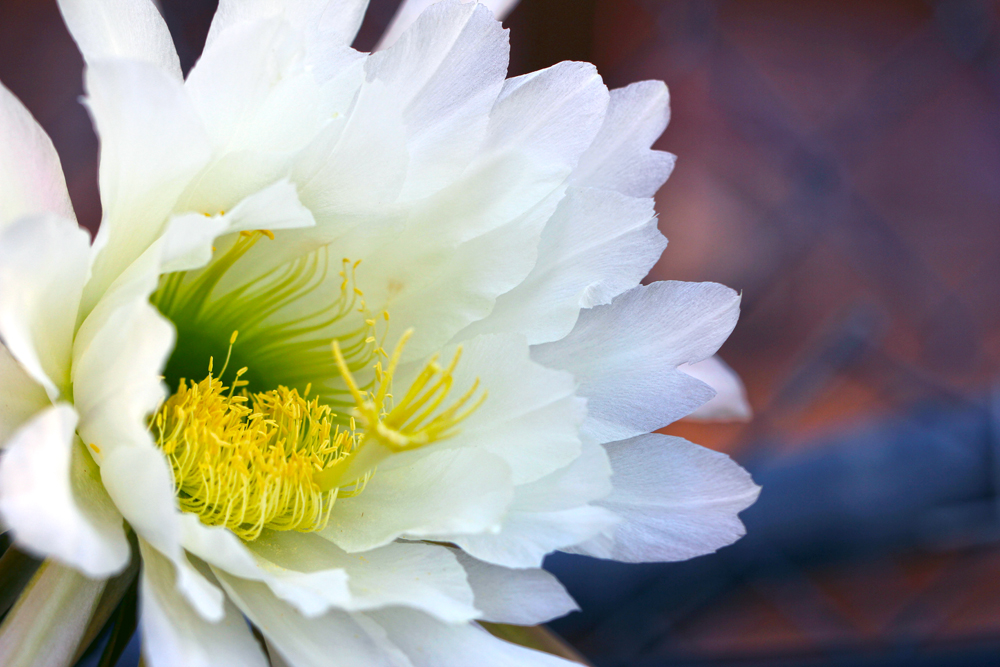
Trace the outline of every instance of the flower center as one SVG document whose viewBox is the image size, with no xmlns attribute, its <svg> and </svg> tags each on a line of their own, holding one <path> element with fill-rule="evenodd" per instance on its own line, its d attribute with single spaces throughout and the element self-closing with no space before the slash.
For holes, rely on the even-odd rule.
<svg viewBox="0 0 1000 667">
<path fill-rule="evenodd" d="M 376 321 L 367 314 L 361 292 L 353 285 L 354 264 L 344 259 L 337 296 L 324 307 L 295 305 L 326 285 L 325 255 L 315 253 L 216 296 L 222 275 L 265 233 L 242 234 L 225 253 L 200 272 L 165 275 L 152 301 L 178 328 L 178 344 L 167 366 L 167 378 L 175 390 L 149 421 L 155 442 L 170 462 L 179 506 L 209 525 L 227 527 L 244 540 L 253 541 L 266 529 L 311 532 L 325 528 L 336 499 L 360 493 L 380 462 L 395 453 L 420 448 L 455 435 L 459 426 L 486 398 L 477 381 L 465 393 L 446 406 L 461 348 L 446 367 L 439 364 L 437 354 L 425 364 L 400 401 L 393 398 L 392 385 L 404 347 L 413 331 L 405 331 L 390 356 L 376 339 Z M 213 373 L 213 351 L 218 350 L 219 328 L 239 322 L 248 327 L 230 328 L 225 364 L 217 376 Z M 209 359 L 208 376 L 196 384 L 181 372 L 197 364 L 197 357 Z M 222 379 L 231 361 L 249 361 L 237 371 L 228 387 Z M 343 323 L 354 312 L 362 324 Z M 265 372 L 253 372 L 259 362 Z"/>
</svg>

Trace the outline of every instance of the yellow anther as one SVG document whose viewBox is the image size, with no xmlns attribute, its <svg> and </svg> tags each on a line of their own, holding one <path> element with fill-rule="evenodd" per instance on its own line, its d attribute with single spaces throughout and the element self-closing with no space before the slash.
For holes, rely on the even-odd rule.
<svg viewBox="0 0 1000 667">
<path fill-rule="evenodd" d="M 313 479 L 314 473 L 327 469 L 346 457 L 355 446 L 354 435 L 335 426 L 330 408 L 284 387 L 250 396 L 232 394 L 232 390 L 210 375 L 198 384 L 181 381 L 178 391 L 166 401 L 151 422 L 155 440 L 172 465 L 176 492 L 181 509 L 197 514 L 205 524 L 225 526 L 245 540 L 254 540 L 264 529 L 314 531 L 325 527 L 339 490 L 320 489 Z"/>
<path fill-rule="evenodd" d="M 458 431 L 457 426 L 476 410 L 486 398 L 486 392 L 482 392 L 477 400 L 469 404 L 479 388 L 479 379 L 460 397 L 447 408 L 441 408 L 454 382 L 453 374 L 461 357 L 460 347 L 446 368 L 438 364 L 436 354 L 429 360 L 413 382 L 403 399 L 392 407 L 390 388 L 405 346 L 413 332 L 408 329 L 400 338 L 385 368 L 378 361 L 375 366 L 376 390 L 362 393 L 348 366 L 338 342 L 334 341 L 332 346 L 339 370 L 355 403 L 355 416 L 360 420 L 363 431 L 358 433 L 353 416 L 350 429 L 356 433 L 356 445 L 352 451 L 329 467 L 313 475 L 320 488 L 330 489 L 352 483 L 371 474 L 377 464 L 392 454 L 418 448 L 454 436 Z"/>
</svg>

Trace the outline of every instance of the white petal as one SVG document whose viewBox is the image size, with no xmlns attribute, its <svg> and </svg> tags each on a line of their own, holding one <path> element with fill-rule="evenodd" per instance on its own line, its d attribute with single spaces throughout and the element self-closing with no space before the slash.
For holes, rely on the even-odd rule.
<svg viewBox="0 0 1000 667">
<path fill-rule="evenodd" d="M 313 30 L 325 40 L 349 47 L 361 25 L 368 2 L 364 0 L 220 0 L 209 31 L 206 46 L 210 46 L 229 29 L 243 23 L 272 18 L 282 18 L 299 30 Z"/>
<path fill-rule="evenodd" d="M 382 546 L 403 535 L 421 538 L 435 535 L 477 533 L 497 528 L 511 500 L 512 488 L 509 468 L 500 457 L 478 450 L 461 449 L 428 453 L 404 466 L 377 470 L 363 492 L 356 497 L 337 500 L 329 525 L 321 534 L 346 551 L 353 553 Z"/>
<path fill-rule="evenodd" d="M 569 509 L 546 512 L 512 510 L 506 515 L 501 529 L 498 533 L 463 536 L 451 536 L 446 538 L 477 559 L 511 568 L 539 568 L 545 556 L 553 551 L 577 544 L 608 530 L 618 522 L 618 516 L 602 507 L 582 506 Z"/>
<path fill-rule="evenodd" d="M 424 196 L 456 178 L 468 164 L 485 137 L 491 109 L 504 83 L 509 49 L 506 33 L 485 8 L 474 3 L 463 4 L 455 0 L 448 0 L 429 7 L 393 47 L 368 58 L 365 68 L 369 79 L 382 81 L 391 86 L 396 98 L 395 102 L 405 109 L 403 118 L 409 132 L 408 147 L 411 159 L 403 198 L 413 195 Z"/>
<path fill-rule="evenodd" d="M 277 597 L 289 603 L 300 613 L 308 617 L 318 616 L 333 607 L 345 608 L 350 602 L 346 572 L 333 563 L 313 571 L 308 571 L 285 567 L 263 557 L 251 550 L 229 530 L 223 527 L 205 526 L 194 514 L 183 514 L 181 518 L 183 534 L 183 544 L 186 549 L 214 567 L 240 578 L 265 583 Z"/>
<path fill-rule="evenodd" d="M 375 48 L 376 51 L 392 46 L 417 19 L 427 9 L 435 4 L 439 0 L 403 0 L 398 7 L 394 15 Z M 502 21 L 518 3 L 518 0 L 487 0 L 480 3 L 490 10 L 498 21 Z M 470 0 L 462 0 L 467 3 Z"/>
<path fill-rule="evenodd" d="M 59 158 L 48 136 L 18 99 L 0 83 L 0 228 L 21 216 L 51 213 L 74 221 L 75 217 L 68 194 Z"/>
<path fill-rule="evenodd" d="M 353 105 L 344 118 L 335 118 L 296 159 L 293 169 L 293 180 L 300 186 L 303 202 L 316 216 L 318 223 L 339 231 L 345 225 L 338 216 L 371 211 L 394 201 L 400 192 L 405 178 L 408 159 L 406 132 L 401 110 L 394 102 L 394 92 L 382 82 L 374 81 L 361 86 Z M 379 141 L 370 140 L 376 135 Z"/>
<path fill-rule="evenodd" d="M 64 667 L 71 663 L 105 586 L 105 580 L 89 579 L 74 569 L 50 561 L 42 564 L 22 596 L 5 618 L 0 631 L 0 663 L 6 667 Z"/>
<path fill-rule="evenodd" d="M 624 88 L 612 90 L 606 118 L 596 138 L 580 162 L 571 179 L 577 185 L 612 190 L 634 197 L 651 197 L 668 178 L 673 168 L 676 158 L 668 153 L 650 150 L 650 146 L 659 138 L 669 122 L 669 92 L 661 81 L 646 81 L 632 84 Z"/>
<path fill-rule="evenodd" d="M 715 396 L 688 416 L 691 419 L 715 421 L 748 421 L 752 415 L 745 388 L 739 376 L 718 356 L 712 356 L 700 362 L 680 366 L 679 370 L 700 380 L 711 387 L 716 392 Z"/>
<path fill-rule="evenodd" d="M 637 287 L 616 298 L 611 304 L 584 311 L 572 332 L 564 340 L 533 347 L 532 358 L 548 366 L 572 372 L 580 384 L 578 394 L 588 398 L 588 419 L 582 431 L 597 442 L 615 441 L 654 430 L 690 413 L 714 395 L 710 387 L 677 370 L 677 366 L 702 360 L 715 352 L 732 330 L 738 316 L 740 296 L 731 289 L 714 283 L 685 283 L 672 281 Z"/>
<path fill-rule="evenodd" d="M 458 336 L 462 338 L 478 333 L 495 332 L 519 332 L 527 335 L 531 345 L 562 339 L 572 330 L 582 308 L 605 304 L 622 292 L 636 286 L 658 259 L 667 242 L 658 230 L 652 200 L 627 197 L 614 192 L 571 187 L 542 232 L 537 263 L 524 281 L 512 290 L 500 296 L 492 313 L 486 318 L 474 323 Z"/>
<path fill-rule="evenodd" d="M 607 91 L 592 66 L 565 62 L 531 77 L 508 81 L 490 115 L 489 132 L 474 164 L 470 165 L 460 179 L 392 219 L 389 215 L 366 227 L 362 244 L 345 237 L 338 247 L 345 256 L 364 260 L 357 274 L 370 307 L 391 309 L 394 320 L 416 330 L 407 352 L 408 358 L 418 358 L 432 353 L 470 323 L 489 314 L 497 296 L 515 287 L 532 269 L 541 231 L 563 194 L 565 180 L 599 128 L 607 102 Z M 333 180 L 334 172 L 322 172 L 303 188 L 303 201 L 316 212 L 309 198 L 320 184 L 350 184 L 355 175 Z M 326 225 L 325 214 L 337 220 L 334 206 L 350 200 L 341 192 L 319 203 L 324 207 L 317 215 L 318 226 Z M 359 194 L 372 188 L 364 182 L 353 188 Z M 393 164 L 388 178 L 396 178 Z M 367 84 L 362 93 L 380 82 Z M 355 132 L 345 127 L 344 137 Z"/>
<path fill-rule="evenodd" d="M 151 63 L 168 75 L 180 80 L 182 76 L 179 60 L 169 31 L 153 0 L 58 0 L 59 7 L 69 30 L 88 64 L 100 59 L 111 58 L 124 58 Z"/>
<path fill-rule="evenodd" d="M 464 570 L 450 550 L 436 545 L 397 542 L 358 554 L 348 554 L 320 536 L 288 531 L 267 533 L 250 545 L 259 554 L 282 567 L 304 572 L 316 572 L 331 568 L 338 568 L 347 573 L 351 597 L 341 607 L 348 611 L 361 611 L 392 606 L 404 606 L 424 611 L 446 622 L 466 622 L 478 616 Z"/>
<path fill-rule="evenodd" d="M 333 662 L 339 667 L 409 667 L 404 657 L 386 638 L 382 630 L 362 617 L 334 610 L 318 618 L 306 618 L 300 615 L 290 606 L 274 597 L 267 587 L 260 583 L 243 580 L 219 572 L 217 576 L 231 598 L 252 623 L 260 629 L 268 639 L 268 645 L 276 648 L 287 663 L 295 667 L 327 667 Z"/>
<path fill-rule="evenodd" d="M 149 253 L 133 265 L 112 290 L 108 292 L 79 328 L 74 342 L 72 374 L 75 404 L 80 417 L 79 432 L 86 445 L 96 445 L 97 461 L 118 447 L 137 445 L 153 447 L 145 420 L 165 397 L 167 391 L 160 375 L 174 343 L 173 327 L 147 300 L 157 283 L 159 263 L 158 253 Z"/>
<path fill-rule="evenodd" d="M 725 455 L 693 444 L 680 438 L 654 433 L 606 445 L 614 471 L 614 490 L 608 498 L 599 503 L 623 517 L 624 521 L 606 535 L 573 549 L 581 553 L 628 562 L 679 561 L 712 552 L 735 541 L 746 532 L 737 515 L 756 500 L 760 490 L 747 472 Z"/>
<path fill-rule="evenodd" d="M 43 557 L 51 557 L 92 577 L 106 577 L 122 569 L 128 564 L 130 550 L 124 533 L 121 516 L 114 508 L 100 484 L 95 465 L 75 437 L 76 414 L 68 404 L 60 404 L 42 412 L 13 436 L 0 459 L 0 513 L 6 526 L 13 530 L 16 543 Z"/>
<path fill-rule="evenodd" d="M 124 270 L 144 252 L 160 234 L 180 195 L 208 159 L 210 145 L 200 119 L 185 91 L 182 82 L 145 63 L 121 60 L 101 60 L 89 64 L 86 73 L 87 102 L 101 143 L 99 174 L 103 219 L 94 244 L 99 250 L 84 299 L 84 308 L 87 312 Z"/>
<path fill-rule="evenodd" d="M 226 32 L 209 46 L 187 77 L 185 87 L 202 118 L 217 154 L 229 153 L 247 150 L 289 152 L 301 149 L 329 119 L 332 110 L 322 103 L 321 89 L 312 74 L 302 66 L 298 35 L 283 21 L 257 21 L 239 25 Z M 275 157 L 287 162 L 287 154 Z"/>
<path fill-rule="evenodd" d="M 225 616 L 217 623 L 208 623 L 188 605 L 187 601 L 176 590 L 174 569 L 170 562 L 147 544 L 140 540 L 143 560 L 141 579 L 141 629 L 145 662 L 151 667 L 219 667 L 223 665 L 246 667 L 267 667 L 268 663 L 246 622 L 232 603 L 225 601 Z"/>
<path fill-rule="evenodd" d="M 104 485 L 115 504 L 143 542 L 173 562 L 177 572 L 176 588 L 204 619 L 216 622 L 224 618 L 223 593 L 191 565 L 181 547 L 180 513 L 176 507 L 173 491 L 173 479 L 166 460 L 161 453 L 151 446 L 120 446 L 105 457 L 101 469 Z"/>
<path fill-rule="evenodd" d="M 480 628 L 471 624 L 459 625 L 444 624 L 420 613 L 407 610 L 385 610 L 367 614 L 384 628 L 390 641 L 400 647 L 410 659 L 414 667 L 505 667 L 579 667 L 573 663 L 549 654 L 535 651 L 499 640 Z"/>
<path fill-rule="evenodd" d="M 536 625 L 580 609 L 555 577 L 543 569 L 511 569 L 497 566 L 480 561 L 458 551 L 456 555 L 467 573 L 469 584 L 474 591 L 476 607 L 483 612 L 482 621 L 520 625 Z"/>
<path fill-rule="evenodd" d="M 0 343 L 0 401 L 0 448 L 19 427 L 51 403 L 43 387 L 33 380 L 2 343 Z"/>
<path fill-rule="evenodd" d="M 574 395 L 575 383 L 571 374 L 550 370 L 532 361 L 523 337 L 515 335 L 490 335 L 475 338 L 462 344 L 462 356 L 453 374 L 452 396 L 460 396 L 478 380 L 481 391 L 488 393 L 485 402 L 461 424 L 457 435 L 440 443 L 440 448 L 480 448 L 503 459 L 511 468 L 514 484 L 526 484 L 564 467 L 578 457 L 581 451 L 578 430 L 586 415 L 585 402 Z M 398 387 L 408 387 L 413 377 L 424 366 L 421 362 L 399 370 L 395 380 Z M 449 361 L 455 353 L 455 345 L 441 350 L 441 359 Z"/>
<path fill-rule="evenodd" d="M 200 213 L 191 213 L 172 217 L 163 238 L 161 273 L 191 270 L 206 265 L 212 258 L 214 239 L 224 234 L 265 229 L 270 231 L 315 226 L 315 221 L 311 212 L 300 203 L 295 185 L 283 179 L 250 195 L 230 210 L 220 215 L 208 217 Z"/>
<path fill-rule="evenodd" d="M 51 399 L 55 400 L 67 390 L 70 379 L 70 361 L 74 329 L 83 286 L 89 271 L 90 247 L 88 233 L 73 222 L 48 214 L 37 218 L 24 218 L 4 228 L 0 235 L 0 335 L 8 349 L 33 379 L 44 387 Z"/>
<path fill-rule="evenodd" d="M 444 538 L 461 546 L 478 559 L 513 568 L 539 567 L 546 554 L 588 539 L 601 533 L 618 522 L 618 518 L 611 512 L 587 504 L 609 495 L 611 469 L 604 449 L 595 443 L 585 443 L 581 455 L 568 466 L 536 481 L 515 487 L 513 503 L 498 532 L 466 536 L 451 536 Z"/>
</svg>

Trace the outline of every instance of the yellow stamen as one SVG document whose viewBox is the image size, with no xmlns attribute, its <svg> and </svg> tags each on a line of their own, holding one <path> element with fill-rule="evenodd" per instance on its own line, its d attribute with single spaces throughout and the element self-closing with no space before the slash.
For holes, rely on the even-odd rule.
<svg viewBox="0 0 1000 667">
<path fill-rule="evenodd" d="M 165 402 L 152 421 L 153 435 L 172 466 L 180 509 L 197 514 L 205 524 L 227 527 L 244 540 L 254 540 L 264 529 L 314 531 L 325 527 L 339 490 L 323 490 L 312 480 L 315 474 L 345 458 L 354 446 L 354 435 L 335 426 L 330 408 L 285 387 L 249 396 L 236 394 L 211 374 L 196 385 L 182 379 L 178 391 Z"/>
<path fill-rule="evenodd" d="M 392 397 L 389 391 L 404 348 L 413 331 L 408 329 L 401 337 L 384 370 L 380 360 L 375 366 L 377 390 L 363 393 L 355 380 L 337 341 L 333 341 L 332 348 L 341 374 L 355 403 L 354 416 L 360 421 L 363 432 L 355 437 L 358 444 L 346 455 L 313 475 L 320 489 L 332 489 L 345 483 L 353 483 L 371 474 L 377 464 L 392 454 L 415 449 L 457 435 L 457 426 L 476 410 L 488 398 L 485 390 L 473 403 L 469 404 L 479 387 L 478 380 L 460 397 L 447 408 L 439 411 L 453 384 L 453 374 L 463 351 L 458 349 L 449 365 L 443 369 L 437 362 L 437 354 L 430 359 L 399 403 L 390 408 L 387 404 Z M 355 425 L 352 417 L 352 432 Z"/>
</svg>

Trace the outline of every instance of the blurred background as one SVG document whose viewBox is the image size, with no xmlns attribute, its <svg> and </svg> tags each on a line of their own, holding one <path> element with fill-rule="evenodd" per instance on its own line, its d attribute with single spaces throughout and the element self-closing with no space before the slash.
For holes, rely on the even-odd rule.
<svg viewBox="0 0 1000 667">
<path fill-rule="evenodd" d="M 680 155 L 676 171 L 658 196 L 660 223 L 671 244 L 649 278 L 720 281 L 743 292 L 743 316 L 721 355 L 743 378 L 756 416 L 747 424 L 678 423 L 664 430 L 729 454 L 749 468 L 764 488 L 758 503 L 743 514 L 749 536 L 716 554 L 679 564 L 628 566 L 569 556 L 553 556 L 546 565 L 561 577 L 584 609 L 551 625 L 599 667 L 682 665 L 1000 665 L 1000 117 L 1000 3 L 977 0 L 524 0 L 511 15 L 512 76 L 568 59 L 594 61 L 610 87 L 659 78 L 671 87 L 673 119 L 657 147 Z M 80 103 L 82 62 L 51 0 L 0 0 L 0 79 L 32 110 L 59 150 L 80 221 L 94 230 L 100 218 L 96 181 L 97 143 Z M 161 0 L 185 68 L 196 60 L 215 7 L 211 0 Z M 395 9 L 397 0 L 374 0 L 355 47 L 370 50 Z"/>
</svg>

